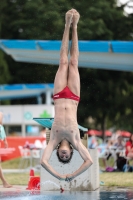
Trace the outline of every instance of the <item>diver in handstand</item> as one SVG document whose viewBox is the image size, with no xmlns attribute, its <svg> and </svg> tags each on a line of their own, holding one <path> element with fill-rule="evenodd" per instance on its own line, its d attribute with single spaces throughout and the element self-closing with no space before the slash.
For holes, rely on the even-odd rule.
<svg viewBox="0 0 133 200">
<path fill-rule="evenodd" d="M 78 56 L 79 58 L 78 41 L 77 26 L 80 16 L 78 12 L 74 9 L 70 9 L 66 14 L 65 19 L 66 20 L 64 32 L 62 40 L 62 44 L 61 48 L 60 55 L 59 67 L 55 77 L 54 86 L 54 94 L 53 96 L 55 108 L 55 115 L 53 124 L 51 129 L 50 136 L 50 141 L 45 149 L 42 157 L 41 164 L 49 173 L 60 180 L 70 181 L 74 179 L 74 178 L 82 173 L 86 170 L 91 166 L 93 162 L 87 149 L 82 143 L 80 139 L 80 135 L 77 122 L 77 109 L 80 98 L 80 79 L 78 69 Z M 84 161 L 80 168 L 73 173 L 72 174 L 62 175 L 55 171 L 52 166 L 48 162 L 53 152 L 57 147 L 57 154 L 59 161 L 65 164 L 70 162 L 73 154 L 73 149 L 77 150 Z M 68 54 L 69 36 L 70 28 L 72 28 L 72 43 L 70 51 L 70 60 L 68 63 Z"/>
</svg>

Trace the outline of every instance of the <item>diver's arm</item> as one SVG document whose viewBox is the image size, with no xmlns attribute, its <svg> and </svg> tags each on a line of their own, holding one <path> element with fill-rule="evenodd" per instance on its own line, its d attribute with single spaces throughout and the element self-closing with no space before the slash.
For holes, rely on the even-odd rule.
<svg viewBox="0 0 133 200">
<path fill-rule="evenodd" d="M 54 151 L 55 147 L 54 143 L 52 143 L 54 142 L 50 140 L 47 146 L 44 151 L 41 162 L 42 167 L 46 169 L 49 173 L 55 177 L 60 180 L 65 180 L 66 178 L 66 176 L 65 175 L 61 175 L 53 169 L 53 168 L 48 162 L 51 156 L 53 151 Z"/>
<path fill-rule="evenodd" d="M 80 140 L 77 145 L 75 146 L 77 146 L 76 150 L 77 150 L 84 161 L 83 163 L 78 170 L 77 170 L 72 174 L 65 175 L 67 176 L 67 181 L 70 181 L 85 171 L 93 164 L 93 162 L 89 153 L 87 149 L 82 143 Z"/>
</svg>

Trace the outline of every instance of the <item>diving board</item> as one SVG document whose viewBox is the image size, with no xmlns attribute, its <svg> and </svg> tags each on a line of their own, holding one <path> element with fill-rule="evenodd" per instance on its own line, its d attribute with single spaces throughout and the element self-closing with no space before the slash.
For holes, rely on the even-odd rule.
<svg viewBox="0 0 133 200">
<path fill-rule="evenodd" d="M 54 121 L 54 118 L 33 118 L 34 122 L 35 121 L 44 127 L 49 128 L 47 129 L 51 129 L 52 125 Z M 78 125 L 79 130 L 84 131 L 84 132 L 88 131 L 88 129 L 84 127 L 83 127 L 80 125 Z"/>
<path fill-rule="evenodd" d="M 113 70 L 125 71 L 128 72 L 133 71 L 133 41 L 87 41 L 79 40 L 78 45 L 79 43 L 79 67 L 83 67 L 100 69 Z M 20 62 L 34 63 L 51 65 L 59 65 L 60 50 L 61 46 L 61 41 L 59 40 L 0 40 L 0 49 L 4 51 L 4 52 L 12 57 L 15 61 Z"/>
</svg>

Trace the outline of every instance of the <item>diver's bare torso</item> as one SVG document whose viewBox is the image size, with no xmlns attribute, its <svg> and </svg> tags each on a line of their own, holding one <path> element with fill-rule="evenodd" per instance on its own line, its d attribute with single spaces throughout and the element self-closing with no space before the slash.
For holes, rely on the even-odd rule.
<svg viewBox="0 0 133 200">
<path fill-rule="evenodd" d="M 50 140 L 54 141 L 55 146 L 59 144 L 63 139 L 65 139 L 72 144 L 75 149 L 76 149 L 76 145 L 79 140 L 80 140 L 80 136 L 77 121 L 77 110 L 78 102 L 74 100 L 70 99 L 65 99 L 61 98 L 63 99 L 58 99 L 54 101 L 55 107 L 55 115 L 54 122 L 52 126 L 50 137 Z"/>
</svg>

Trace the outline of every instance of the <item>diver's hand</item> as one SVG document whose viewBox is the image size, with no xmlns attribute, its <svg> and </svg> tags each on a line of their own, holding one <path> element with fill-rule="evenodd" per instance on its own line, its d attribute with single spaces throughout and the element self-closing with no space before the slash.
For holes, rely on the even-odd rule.
<svg viewBox="0 0 133 200">
<path fill-rule="evenodd" d="M 66 176 L 66 180 L 65 181 L 69 182 L 73 180 L 73 179 L 76 177 L 72 175 L 74 174 L 67 174 Z"/>
<path fill-rule="evenodd" d="M 60 175 L 59 181 L 60 180 L 61 181 L 65 181 L 66 179 L 66 175 Z"/>
</svg>

